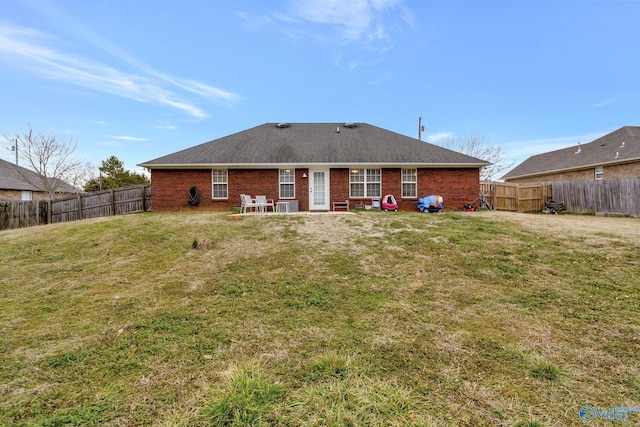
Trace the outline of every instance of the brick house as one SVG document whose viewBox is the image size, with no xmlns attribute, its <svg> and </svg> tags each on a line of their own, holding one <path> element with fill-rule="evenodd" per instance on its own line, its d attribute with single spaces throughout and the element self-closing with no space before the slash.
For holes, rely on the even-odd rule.
<svg viewBox="0 0 640 427">
<path fill-rule="evenodd" d="M 532 183 L 566 181 L 580 181 L 640 177 L 640 127 L 626 126 L 588 143 L 575 145 L 570 147 L 541 154 L 530 157 L 502 177 L 504 181 L 514 183 Z"/>
<path fill-rule="evenodd" d="M 349 200 L 351 207 L 358 204 L 371 205 L 372 199 L 394 194 L 401 210 L 417 210 L 417 198 L 432 194 L 443 195 L 445 209 L 456 209 L 476 199 L 479 193 L 479 170 L 488 162 L 386 130 L 366 123 L 267 123 L 262 125 L 140 164 L 151 171 L 152 207 L 153 211 L 175 211 L 188 207 L 189 188 L 196 186 L 200 193 L 200 204 L 194 209 L 211 210 L 227 210 L 240 205 L 240 194 L 265 195 L 270 199 L 290 201 L 294 210 L 309 211 L 330 211 L 333 202 Z"/>
</svg>

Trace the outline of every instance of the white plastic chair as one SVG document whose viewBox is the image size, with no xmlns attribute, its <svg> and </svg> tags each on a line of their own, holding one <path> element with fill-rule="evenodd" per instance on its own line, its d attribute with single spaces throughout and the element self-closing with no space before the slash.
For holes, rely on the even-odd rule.
<svg viewBox="0 0 640 427">
<path fill-rule="evenodd" d="M 258 204 L 252 200 L 251 196 L 250 195 L 242 194 L 241 197 L 241 204 L 240 213 L 246 213 L 248 208 L 249 209 L 254 209 L 259 208 Z"/>
<path fill-rule="evenodd" d="M 266 212 L 268 207 L 270 206 L 273 212 L 275 205 L 273 199 L 267 199 L 265 195 L 257 195 L 255 201 L 256 204 L 260 212 Z"/>
</svg>

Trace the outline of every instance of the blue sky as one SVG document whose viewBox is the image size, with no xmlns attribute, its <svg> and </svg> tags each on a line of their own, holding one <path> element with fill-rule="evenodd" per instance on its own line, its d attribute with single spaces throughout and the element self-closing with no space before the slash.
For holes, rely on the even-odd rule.
<svg viewBox="0 0 640 427">
<path fill-rule="evenodd" d="M 130 169 L 145 161 L 268 122 L 365 122 L 417 138 L 418 116 L 424 116 L 424 140 L 438 144 L 448 137 L 467 138 L 475 134 L 503 147 L 509 160 L 520 162 L 528 156 L 592 140 L 625 125 L 640 125 L 638 114 L 640 102 L 640 25 L 640 0 L 242 0 L 234 1 L 192 0 L 3 0 L 0 9 L 0 135 L 14 135 L 30 123 L 34 128 L 77 143 L 79 156 L 95 165 L 114 154 Z M 0 158 L 15 160 L 8 141 L 0 138 Z"/>
</svg>

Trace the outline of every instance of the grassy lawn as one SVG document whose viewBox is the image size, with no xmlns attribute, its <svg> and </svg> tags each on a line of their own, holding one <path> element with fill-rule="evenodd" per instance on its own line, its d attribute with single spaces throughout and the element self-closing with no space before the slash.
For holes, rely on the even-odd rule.
<svg viewBox="0 0 640 427">
<path fill-rule="evenodd" d="M 279 216 L 231 220 L 224 214 L 144 214 L 0 232 L 0 425 L 51 426 L 75 425 L 254 426 L 567 426 L 584 424 L 577 415 L 582 404 L 601 407 L 640 406 L 640 243 L 609 234 L 560 237 L 546 230 L 533 231 L 483 213 L 435 214 L 366 212 L 355 215 Z M 640 423 L 640 413 L 629 413 L 628 424 Z M 610 425 L 611 421 L 595 420 L 591 425 Z"/>
</svg>

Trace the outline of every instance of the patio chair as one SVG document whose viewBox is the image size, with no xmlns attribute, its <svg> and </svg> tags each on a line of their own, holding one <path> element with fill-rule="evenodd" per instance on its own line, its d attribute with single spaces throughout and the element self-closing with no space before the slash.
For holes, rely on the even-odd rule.
<svg viewBox="0 0 640 427">
<path fill-rule="evenodd" d="M 274 200 L 272 199 L 267 199 L 265 195 L 257 195 L 255 201 L 256 204 L 260 212 L 266 212 L 268 207 L 270 206 L 272 210 L 273 212 L 274 210 L 274 205 L 275 207 Z"/>
<path fill-rule="evenodd" d="M 255 210 L 258 206 L 258 204 L 253 200 L 252 199 L 250 195 L 242 194 L 241 197 L 241 204 L 240 213 L 246 213 L 248 208 L 249 209 L 253 209 Z"/>
</svg>

